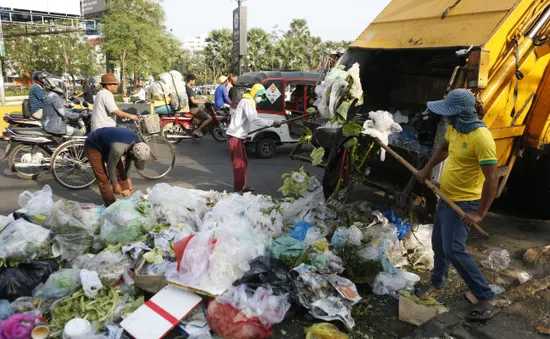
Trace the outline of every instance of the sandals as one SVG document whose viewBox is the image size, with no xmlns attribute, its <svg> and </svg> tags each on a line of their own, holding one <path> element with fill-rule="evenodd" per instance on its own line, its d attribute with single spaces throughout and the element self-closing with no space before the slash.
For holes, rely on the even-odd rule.
<svg viewBox="0 0 550 339">
<path fill-rule="evenodd" d="M 481 301 L 476 304 L 472 306 L 470 313 L 468 315 L 468 319 L 473 320 L 486 320 L 490 319 L 496 315 L 501 312 L 501 309 L 496 307 L 487 301 Z"/>
<path fill-rule="evenodd" d="M 443 294 L 443 289 L 438 289 L 433 286 L 434 285 L 428 284 L 418 286 L 415 290 L 415 294 L 418 298 L 422 299 L 426 300 L 424 299 L 434 298 Z"/>
</svg>

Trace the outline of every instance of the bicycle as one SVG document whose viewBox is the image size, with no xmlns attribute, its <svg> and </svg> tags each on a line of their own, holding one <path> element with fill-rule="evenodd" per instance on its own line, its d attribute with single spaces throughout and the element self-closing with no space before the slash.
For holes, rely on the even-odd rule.
<svg viewBox="0 0 550 339">
<path fill-rule="evenodd" d="M 70 140 L 60 145 L 53 154 L 51 160 L 51 166 L 54 179 L 61 185 L 70 189 L 83 189 L 92 185 L 96 179 L 85 153 L 84 150 L 85 138 L 79 138 Z M 154 159 L 146 161 L 144 169 L 140 170 L 136 168 L 136 172 L 145 179 L 154 180 L 162 178 L 169 174 L 174 166 L 176 157 L 175 150 L 171 143 L 158 134 L 160 130 L 158 115 L 153 115 L 139 116 L 138 120 L 134 122 L 137 132 L 141 140 L 149 146 L 154 157 Z"/>
</svg>

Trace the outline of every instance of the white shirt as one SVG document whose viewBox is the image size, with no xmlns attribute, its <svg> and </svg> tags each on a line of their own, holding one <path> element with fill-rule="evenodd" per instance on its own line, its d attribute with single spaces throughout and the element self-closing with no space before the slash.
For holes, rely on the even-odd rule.
<svg viewBox="0 0 550 339">
<path fill-rule="evenodd" d="M 271 126 L 274 122 L 267 119 L 263 119 L 258 116 L 255 105 L 253 101 L 243 96 L 236 109 L 232 114 L 230 123 L 226 132 L 226 134 L 237 138 L 245 140 L 249 134 L 252 124 L 259 128 L 265 126 Z"/>
<path fill-rule="evenodd" d="M 145 101 L 146 99 L 146 92 L 142 87 L 134 96 L 138 98 L 138 100 Z"/>
<path fill-rule="evenodd" d="M 106 89 L 101 89 L 97 94 L 94 103 L 91 120 L 91 128 L 93 132 L 97 129 L 105 127 L 116 127 L 116 123 L 112 116 L 113 112 L 119 109 L 115 102 L 113 94 Z"/>
</svg>

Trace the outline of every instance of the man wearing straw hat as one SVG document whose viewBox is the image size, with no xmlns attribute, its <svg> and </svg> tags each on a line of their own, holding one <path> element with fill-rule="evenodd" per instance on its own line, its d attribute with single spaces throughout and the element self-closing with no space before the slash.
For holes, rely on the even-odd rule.
<svg viewBox="0 0 550 339">
<path fill-rule="evenodd" d="M 430 111 L 449 120 L 449 127 L 443 145 L 437 149 L 426 166 L 417 173 L 417 178 L 422 182 L 430 177 L 434 167 L 447 159 L 441 178 L 441 190 L 467 214 L 462 218 L 445 202 L 440 200 L 436 210 L 432 240 L 434 255 L 434 268 L 432 272 L 431 283 L 417 288 L 417 296 L 422 298 L 435 296 L 442 293 L 452 264 L 465 282 L 472 294 L 478 301 L 471 309 L 468 318 L 474 320 L 485 320 L 491 318 L 500 311 L 494 304 L 495 295 L 489 287 L 485 278 L 473 259 L 466 251 L 466 241 L 470 230 L 469 226 L 480 223 L 486 215 L 495 197 L 497 188 L 497 166 L 496 147 L 492 135 L 483 121 L 479 119 L 476 110 L 476 99 L 468 89 L 456 89 L 448 93 L 444 100 L 428 102 L 427 106 Z"/>
<path fill-rule="evenodd" d="M 138 120 L 137 116 L 121 111 L 116 104 L 114 98 L 114 94 L 116 94 L 118 90 L 118 81 L 113 73 L 106 73 L 101 78 L 101 84 L 103 89 L 98 92 L 95 99 L 95 103 L 93 107 L 91 121 L 91 127 L 92 131 L 105 127 L 116 127 L 116 123 L 112 116 L 115 115 L 125 119 Z"/>
</svg>

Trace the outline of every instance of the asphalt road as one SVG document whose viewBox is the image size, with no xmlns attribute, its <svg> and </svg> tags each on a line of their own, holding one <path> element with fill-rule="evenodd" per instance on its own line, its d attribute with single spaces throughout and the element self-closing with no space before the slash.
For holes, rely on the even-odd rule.
<svg viewBox="0 0 550 339">
<path fill-rule="evenodd" d="M 233 175 L 231 161 L 226 143 L 216 142 L 211 136 L 207 136 L 199 142 L 185 140 L 176 146 L 177 157 L 175 167 L 169 175 L 158 181 L 145 180 L 135 173 L 131 174 L 133 181 L 134 189 L 145 191 L 157 183 L 162 182 L 184 187 L 207 190 L 232 191 L 233 185 Z M 7 215 L 18 208 L 18 197 L 21 192 L 26 190 L 33 191 L 39 190 L 46 184 L 50 185 L 56 197 L 61 197 L 80 202 L 102 204 L 98 189 L 95 184 L 90 188 L 82 190 L 69 190 L 59 185 L 50 173 L 35 181 L 21 179 L 13 174 L 8 167 L 7 160 L 2 160 L 0 164 L 0 215 Z M 292 146 L 284 146 L 277 149 L 277 153 L 272 159 L 259 159 L 252 156 L 249 157 L 248 185 L 257 189 L 257 193 L 278 196 L 277 190 L 282 184 L 281 175 L 303 166 L 313 174 L 321 175 L 321 169 L 312 167 L 308 164 L 290 160 L 289 156 Z M 0 142 L 0 157 L 4 156 L 5 142 Z"/>
</svg>

